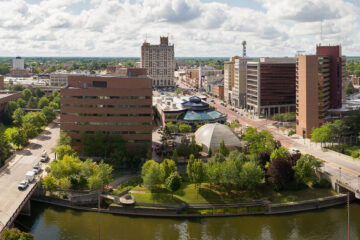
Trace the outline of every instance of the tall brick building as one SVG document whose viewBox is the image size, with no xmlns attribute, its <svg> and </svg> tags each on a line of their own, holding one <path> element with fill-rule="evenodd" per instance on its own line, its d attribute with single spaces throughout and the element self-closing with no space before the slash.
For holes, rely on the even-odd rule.
<svg viewBox="0 0 360 240">
<path fill-rule="evenodd" d="M 61 130 L 65 132 L 75 140 L 75 145 L 80 145 L 82 134 L 92 135 L 99 131 L 105 134 L 115 135 L 119 135 L 127 142 L 127 146 L 131 149 L 135 149 L 136 146 L 147 146 L 150 150 L 152 137 L 152 84 L 151 79 L 146 74 L 146 69 L 128 69 L 126 75 L 114 75 L 90 76 L 70 75 L 68 78 L 68 87 L 61 89 Z"/>
<path fill-rule="evenodd" d="M 153 81 L 152 84 L 155 87 L 170 86 L 174 86 L 174 72 L 175 68 L 174 51 L 174 45 L 169 44 L 168 37 L 160 37 L 160 45 L 152 45 L 148 42 L 144 42 L 141 48 L 141 62 L 142 68 L 146 68 Z"/>
</svg>

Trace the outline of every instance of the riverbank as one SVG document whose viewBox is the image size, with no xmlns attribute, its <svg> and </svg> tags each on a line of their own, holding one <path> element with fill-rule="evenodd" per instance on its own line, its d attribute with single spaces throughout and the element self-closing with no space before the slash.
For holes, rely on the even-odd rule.
<svg viewBox="0 0 360 240">
<path fill-rule="evenodd" d="M 40 202 L 77 210 L 95 212 L 99 211 L 103 213 L 122 215 L 133 216 L 160 217 L 178 217 L 182 218 L 197 217 L 216 217 L 235 216 L 258 215 L 269 215 L 288 214 L 327 208 L 345 204 L 347 200 L 346 194 L 339 194 L 339 195 L 302 201 L 285 203 L 272 203 L 268 201 L 256 201 L 240 203 L 218 204 L 159 204 L 137 203 L 133 206 L 125 206 L 113 203 L 106 209 L 102 208 L 99 210 L 96 208 L 75 205 L 68 200 L 45 196 L 32 198 L 32 201 Z"/>
</svg>

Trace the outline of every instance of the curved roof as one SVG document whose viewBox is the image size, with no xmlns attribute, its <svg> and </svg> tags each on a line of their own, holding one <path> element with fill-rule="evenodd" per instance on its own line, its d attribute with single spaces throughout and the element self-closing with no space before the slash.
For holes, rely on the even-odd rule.
<svg viewBox="0 0 360 240">
<path fill-rule="evenodd" d="M 187 110 L 183 118 L 183 120 L 192 121 L 197 121 L 195 120 L 202 121 L 211 121 L 223 118 L 225 117 L 225 115 L 217 111 L 213 110 L 206 110 L 202 111 L 202 110 L 195 111 L 191 110 Z"/>
<path fill-rule="evenodd" d="M 183 107 L 188 108 L 208 108 L 209 106 L 209 104 L 205 102 L 201 101 L 201 99 L 200 98 L 196 96 L 191 96 L 193 97 L 190 97 L 189 101 L 187 101 L 183 103 L 182 104 Z"/>
<path fill-rule="evenodd" d="M 213 150 L 218 149 L 219 146 L 222 140 L 224 140 L 225 146 L 231 149 L 237 148 L 241 148 L 242 146 L 240 139 L 236 135 L 231 128 L 225 125 L 217 123 L 213 123 L 215 124 L 207 124 L 199 128 L 195 133 L 195 140 L 197 144 L 204 145 L 209 149 L 211 148 Z"/>
</svg>

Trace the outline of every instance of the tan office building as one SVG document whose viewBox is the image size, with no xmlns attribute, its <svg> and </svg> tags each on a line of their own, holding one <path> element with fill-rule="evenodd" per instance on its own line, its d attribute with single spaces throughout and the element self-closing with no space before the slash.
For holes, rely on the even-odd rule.
<svg viewBox="0 0 360 240">
<path fill-rule="evenodd" d="M 152 45 L 148 42 L 144 42 L 141 48 L 141 64 L 142 68 L 146 68 L 148 72 L 152 79 L 152 85 L 155 87 L 159 87 L 174 86 L 174 73 L 175 69 L 174 50 L 174 45 L 169 44 L 168 37 L 160 37 L 160 45 Z"/>
<path fill-rule="evenodd" d="M 147 146 L 150 150 L 152 138 L 152 84 L 151 79 L 146 74 L 146 69 L 128 69 L 127 75 L 112 75 L 90 76 L 70 75 L 68 78 L 68 87 L 61 89 L 61 130 L 65 132 L 74 139 L 79 147 L 83 133 L 90 135 L 94 134 L 99 131 L 105 134 L 115 135 L 119 135 L 126 141 L 129 148 L 133 149 L 137 146 Z"/>
</svg>

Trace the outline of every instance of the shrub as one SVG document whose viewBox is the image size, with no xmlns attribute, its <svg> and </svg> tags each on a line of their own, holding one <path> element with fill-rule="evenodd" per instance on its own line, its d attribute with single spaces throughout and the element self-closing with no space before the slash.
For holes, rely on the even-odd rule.
<svg viewBox="0 0 360 240">
<path fill-rule="evenodd" d="M 329 179 L 325 179 L 321 178 L 319 180 L 318 178 L 315 182 L 314 181 L 312 186 L 315 188 L 330 188 L 331 186 L 331 181 L 330 183 Z"/>
</svg>

